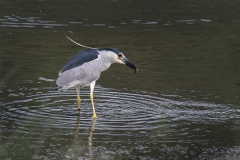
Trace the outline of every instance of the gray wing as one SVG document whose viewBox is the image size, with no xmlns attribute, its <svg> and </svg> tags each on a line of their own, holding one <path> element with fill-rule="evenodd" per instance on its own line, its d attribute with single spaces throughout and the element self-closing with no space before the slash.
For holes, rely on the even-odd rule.
<svg viewBox="0 0 240 160">
<path fill-rule="evenodd" d="M 59 77 L 56 82 L 59 87 L 59 90 L 66 90 L 77 85 L 83 86 L 93 81 L 95 81 L 99 78 L 101 74 L 101 70 L 100 69 L 101 63 L 100 56 L 98 56 L 98 58 L 91 61 L 83 64 L 79 66 L 66 71 L 61 73 L 59 73 Z"/>
<path fill-rule="evenodd" d="M 82 64 L 87 63 L 94 60 L 95 58 L 96 60 L 99 56 L 99 52 L 97 50 L 93 49 L 86 49 L 74 55 L 67 63 L 62 69 L 60 72 L 61 73 L 65 72 L 66 71 L 82 65 Z"/>
</svg>

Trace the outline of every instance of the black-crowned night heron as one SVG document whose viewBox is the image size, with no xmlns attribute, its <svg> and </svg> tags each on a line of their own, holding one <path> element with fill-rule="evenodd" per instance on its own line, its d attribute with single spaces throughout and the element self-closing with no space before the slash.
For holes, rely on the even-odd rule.
<svg viewBox="0 0 240 160">
<path fill-rule="evenodd" d="M 77 96 L 78 108 L 80 111 L 80 104 L 81 100 L 79 95 L 80 93 L 80 87 L 90 86 L 90 97 L 92 105 L 93 113 L 92 119 L 93 118 L 97 118 L 96 114 L 93 99 L 93 92 L 96 81 L 98 80 L 102 72 L 108 69 L 112 63 L 117 63 L 124 64 L 131 68 L 135 70 L 135 74 L 138 71 L 134 64 L 129 61 L 123 54 L 122 52 L 115 48 L 105 48 L 99 49 L 87 47 L 89 49 L 86 49 L 78 53 L 72 57 L 62 69 L 59 73 L 59 76 L 56 82 L 60 91 L 64 91 L 70 88 L 74 88 L 75 87 L 77 91 Z M 74 41 L 69 38 L 69 39 L 75 43 Z"/>
</svg>

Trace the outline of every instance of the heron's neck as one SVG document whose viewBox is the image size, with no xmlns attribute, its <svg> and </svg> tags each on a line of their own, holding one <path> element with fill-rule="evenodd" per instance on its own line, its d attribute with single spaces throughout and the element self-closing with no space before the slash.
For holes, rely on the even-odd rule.
<svg viewBox="0 0 240 160">
<path fill-rule="evenodd" d="M 112 63 L 116 63 L 112 53 L 108 52 L 104 52 L 106 51 L 102 52 L 100 50 L 100 55 L 102 64 L 101 71 L 104 71 L 108 69 Z"/>
</svg>

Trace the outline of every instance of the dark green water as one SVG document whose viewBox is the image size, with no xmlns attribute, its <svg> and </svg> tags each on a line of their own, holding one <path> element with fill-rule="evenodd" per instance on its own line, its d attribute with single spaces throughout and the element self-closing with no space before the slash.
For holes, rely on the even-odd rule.
<svg viewBox="0 0 240 160">
<path fill-rule="evenodd" d="M 0 118 L 1 125 L 0 136 L 0 159 L 6 160 L 15 159 L 160 159 L 240 159 L 240 153 L 240 68 L 240 16 L 239 12 L 240 2 L 236 1 L 194 1 L 188 0 L 180 2 L 176 1 L 163 1 L 107 0 L 37 1 L 28 0 L 16 1 L 0 0 L 0 109 L 1 113 Z M 139 73 L 134 75 L 132 70 L 125 66 L 114 64 L 107 71 L 102 73 L 94 92 L 96 110 L 98 117 L 94 122 L 91 118 L 92 112 L 88 88 L 82 89 L 81 94 L 82 101 L 80 116 L 77 111 L 76 90 L 58 93 L 55 82 L 59 71 L 71 56 L 83 49 L 69 41 L 65 35 L 84 45 L 99 48 L 109 46 L 116 47 L 139 68 Z"/>
</svg>

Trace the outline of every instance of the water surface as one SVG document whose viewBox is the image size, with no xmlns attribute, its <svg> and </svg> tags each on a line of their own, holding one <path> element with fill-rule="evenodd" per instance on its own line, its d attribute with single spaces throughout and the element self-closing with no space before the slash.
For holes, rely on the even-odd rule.
<svg viewBox="0 0 240 160">
<path fill-rule="evenodd" d="M 150 1 L 95 1 L 91 3 L 87 1 L 61 1 L 56 5 L 56 1 L 31 1 L 26 0 L 19 2 L 2 1 L 3 8 L 0 12 L 0 112 L 1 129 L 0 152 L 1 159 L 172 159 L 239 159 L 240 102 L 239 98 L 240 81 L 239 70 L 240 66 L 239 25 L 238 2 L 227 3 L 223 1 L 213 2 L 204 1 L 200 2 L 190 1 L 181 2 L 169 1 L 162 2 Z M 95 121 L 91 119 L 92 112 L 88 88 L 81 89 L 81 95 L 82 101 L 80 114 L 77 110 L 76 94 L 75 90 L 58 93 L 55 82 L 59 71 L 71 56 L 83 49 L 69 41 L 65 35 L 84 45 L 98 48 L 112 46 L 122 51 L 139 69 L 139 73 L 134 75 L 132 70 L 125 66 L 114 64 L 110 69 L 103 73 L 97 83 L 94 94 L 96 110 L 98 117 Z"/>
</svg>

